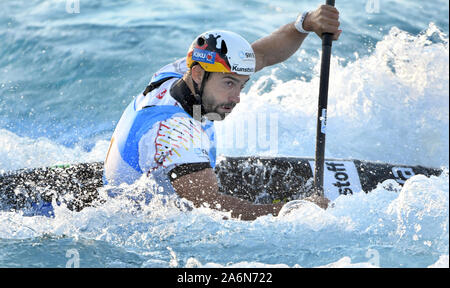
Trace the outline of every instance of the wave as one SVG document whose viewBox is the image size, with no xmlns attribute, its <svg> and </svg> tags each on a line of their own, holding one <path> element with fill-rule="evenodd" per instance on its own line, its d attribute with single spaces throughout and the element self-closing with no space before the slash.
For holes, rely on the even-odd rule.
<svg viewBox="0 0 450 288">
<path fill-rule="evenodd" d="M 326 157 L 351 158 L 416 165 L 435 166 L 448 166 L 449 160 L 449 53 L 448 38 L 432 22 L 427 30 L 416 37 L 395 27 L 378 43 L 372 54 L 343 65 L 344 59 L 332 56 L 328 108 Z M 273 154 L 274 150 L 279 154 L 293 156 L 313 156 L 315 147 L 316 121 L 320 63 L 316 58 L 315 73 L 311 81 L 300 79 L 284 81 L 276 77 L 277 69 L 272 70 L 272 74 L 260 77 L 241 98 L 241 102 L 227 120 L 217 124 L 219 146 L 225 154 Z M 248 127 L 262 128 L 256 134 L 250 135 Z M 267 143 L 267 138 L 277 142 L 270 147 Z M 272 130 L 269 128 L 271 120 L 275 123 Z M 300 62 L 307 54 L 300 53 Z M 241 130 L 248 134 L 239 136 Z M 242 145 L 243 141 L 252 145 Z M 228 143 L 234 140 L 234 144 Z"/>
<path fill-rule="evenodd" d="M 224 219 L 225 214 L 206 208 L 191 210 L 179 209 L 180 203 L 172 197 L 148 189 L 150 179 L 143 179 L 125 189 L 124 197 L 109 199 L 103 206 L 86 208 L 77 213 L 60 206 L 55 209 L 55 218 L 37 217 L 26 217 L 19 212 L 0 212 L 0 243 L 11 240 L 30 239 L 29 253 L 41 253 L 32 248 L 35 242 L 43 243 L 48 237 L 65 247 L 74 247 L 64 242 L 71 239 L 80 250 L 86 246 L 95 247 L 100 259 L 109 259 L 111 248 L 119 248 L 133 254 L 133 265 L 140 267 L 387 267 L 448 267 L 449 220 L 449 184 L 447 167 L 441 176 L 427 178 L 420 174 L 408 179 L 402 188 L 392 181 L 384 182 L 368 194 L 361 193 L 351 196 L 341 196 L 325 211 L 308 202 L 285 210 L 279 217 L 263 216 L 252 222 Z M 448 38 L 433 24 L 423 33 L 415 37 L 394 27 L 378 44 L 373 53 L 344 65 L 340 58 L 332 57 L 327 136 L 327 157 L 354 158 L 448 167 L 448 59 Z M 226 121 L 217 124 L 220 153 L 232 156 L 270 153 L 272 148 L 277 149 L 277 155 L 302 156 L 314 156 L 315 118 L 319 78 L 317 62 L 314 77 L 309 81 L 302 79 L 283 81 L 276 76 L 276 70 L 270 75 L 260 76 L 241 97 L 242 101 Z M 82 162 L 103 161 L 108 147 L 108 140 L 97 141 L 93 149 L 88 151 L 79 146 L 68 148 L 45 138 L 21 137 L 6 129 L 0 129 L 0 170 L 7 170 Z M 243 132 L 243 138 L 226 138 L 227 133 L 238 128 L 252 132 L 248 125 L 257 114 L 254 124 L 259 133 L 250 137 Z M 275 114 L 278 147 L 270 147 L 270 136 L 263 131 L 270 131 L 270 114 Z M 6 245 L 11 250 L 25 249 L 19 245 Z M 255 141 L 253 146 L 237 146 L 250 140 Z M 48 259 L 48 249 L 36 259 Z M 103 266 L 119 266 L 124 263 L 109 262 Z M 233 139 L 233 147 L 228 147 L 224 141 Z M 141 196 L 144 190 L 153 196 L 146 198 Z"/>
<path fill-rule="evenodd" d="M 386 181 L 368 194 L 361 193 L 350 196 L 341 196 L 334 201 L 329 209 L 323 210 L 309 202 L 294 202 L 283 209 L 278 218 L 268 215 L 251 222 L 224 219 L 228 214 L 205 208 L 189 210 L 189 202 L 180 202 L 177 197 L 162 194 L 148 188 L 152 181 L 144 177 L 132 185 L 123 185 L 121 197 L 111 198 L 100 207 L 88 207 L 79 212 L 73 212 L 62 206 L 55 207 L 55 218 L 39 217 L 26 217 L 16 212 L 0 212 L 0 239 L 39 239 L 50 236 L 55 239 L 83 239 L 91 241 L 92 245 L 118 247 L 137 254 L 141 260 L 136 265 L 140 267 L 181 267 L 197 264 L 206 267 L 217 265 L 270 265 L 279 264 L 291 267 L 313 267 L 327 265 L 339 267 L 354 267 L 371 265 L 378 267 L 425 267 L 436 264 L 442 255 L 448 255 L 449 232 L 448 209 L 449 187 L 448 170 L 438 177 L 428 177 L 417 175 L 407 180 L 403 188 L 394 181 Z M 108 192 L 106 187 L 102 193 Z"/>
<path fill-rule="evenodd" d="M 33 139 L 28 137 L 21 137 L 5 129 L 0 129 L 0 172 L 28 168 L 44 167 L 63 164 L 91 162 L 104 160 L 106 156 L 106 152 L 108 148 L 109 142 L 105 140 L 99 140 L 91 150 L 87 151 L 80 146 L 76 146 L 73 148 L 68 148 L 64 145 L 58 144 L 46 138 L 42 137 L 37 139 Z"/>
</svg>

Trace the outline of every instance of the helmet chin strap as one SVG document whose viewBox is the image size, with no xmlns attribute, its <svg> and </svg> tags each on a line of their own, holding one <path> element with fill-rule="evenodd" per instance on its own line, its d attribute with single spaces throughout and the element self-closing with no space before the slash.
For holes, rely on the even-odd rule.
<svg viewBox="0 0 450 288">
<path fill-rule="evenodd" d="M 195 95 L 194 96 L 196 99 L 199 105 L 201 105 L 201 116 L 204 116 L 206 113 L 205 109 L 203 105 L 203 94 L 205 85 L 211 73 L 207 71 L 205 71 L 201 84 L 200 89 L 199 88 L 196 82 L 192 79 L 193 86 L 195 91 Z"/>
</svg>

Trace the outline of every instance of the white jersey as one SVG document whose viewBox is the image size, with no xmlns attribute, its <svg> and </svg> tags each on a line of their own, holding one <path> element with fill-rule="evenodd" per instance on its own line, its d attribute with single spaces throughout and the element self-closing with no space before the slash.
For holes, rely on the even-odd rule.
<svg viewBox="0 0 450 288">
<path fill-rule="evenodd" d="M 180 103 L 173 98 L 170 92 L 171 88 L 178 80 L 179 76 L 164 82 L 157 88 L 146 95 L 142 94 L 138 95 L 129 106 L 122 116 L 113 135 L 105 164 L 104 178 L 106 183 L 117 185 L 124 182 L 130 184 L 137 180 L 143 174 L 152 175 L 164 189 L 173 192 L 173 188 L 170 184 L 168 173 L 178 165 L 193 163 L 210 163 L 213 168 L 215 164 L 215 135 L 213 122 L 206 119 L 199 122 L 185 113 Z M 186 66 L 184 58 L 163 68 L 154 75 L 151 82 L 159 77 L 173 73 L 180 75 L 184 73 L 181 68 Z M 162 115 L 172 108 L 178 107 L 183 113 L 177 113 L 169 112 L 166 117 Z"/>
</svg>

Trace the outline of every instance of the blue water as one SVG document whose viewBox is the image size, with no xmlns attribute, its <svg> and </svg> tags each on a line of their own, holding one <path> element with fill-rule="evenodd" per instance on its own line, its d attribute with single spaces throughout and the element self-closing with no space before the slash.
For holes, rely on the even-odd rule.
<svg viewBox="0 0 450 288">
<path fill-rule="evenodd" d="M 336 199 L 334 207 L 322 212 L 313 204 L 277 217 L 265 216 L 253 222 L 224 221 L 219 213 L 206 209 L 186 213 L 174 207 L 174 200 L 157 198 L 147 207 L 139 211 L 126 199 L 117 199 L 104 206 L 73 213 L 62 207 L 56 211 L 56 218 L 27 217 L 15 212 L 0 212 L 0 267 L 65 267 L 76 251 L 80 267 L 171 267 L 264 266 L 315 267 L 327 265 L 334 267 L 409 267 L 448 266 L 448 228 L 449 98 L 448 1 L 337 1 L 343 33 L 339 41 L 334 43 L 331 67 L 326 156 L 331 157 L 350 158 L 439 167 L 446 171 L 443 176 L 427 178 L 419 175 L 407 181 L 405 187 L 393 192 L 381 185 L 370 193 Z M 67 13 L 65 1 L 0 1 L 0 171 L 67 163 L 102 161 L 106 154 L 109 138 L 123 110 L 132 98 L 144 89 L 152 74 L 162 66 L 185 55 L 188 46 L 196 35 L 210 29 L 219 28 L 236 31 L 252 42 L 294 19 L 299 11 L 316 8 L 321 1 L 209 1 L 202 3 L 191 1 L 80 1 L 80 13 Z M 243 92 L 241 102 L 227 120 L 217 125 L 220 155 L 261 155 L 314 156 L 314 149 L 321 41 L 311 33 L 297 53 L 284 63 L 268 68 L 256 74 Z M 227 134 L 243 122 L 250 123 L 258 115 L 268 116 L 257 122 L 258 131 L 256 144 L 247 129 L 243 143 Z M 272 115 L 277 127 L 275 135 L 263 134 L 270 127 L 268 115 Z M 146 188 L 142 182 L 128 189 L 131 194 Z M 260 139 L 274 136 L 277 144 L 273 147 Z"/>
</svg>

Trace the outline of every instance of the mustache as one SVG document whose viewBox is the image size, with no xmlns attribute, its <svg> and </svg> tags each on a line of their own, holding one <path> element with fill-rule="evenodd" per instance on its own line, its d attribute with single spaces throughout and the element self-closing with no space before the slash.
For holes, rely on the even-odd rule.
<svg viewBox="0 0 450 288">
<path fill-rule="evenodd" d="M 237 103 L 231 102 L 226 102 L 228 103 L 223 103 L 218 105 L 217 107 L 226 106 L 224 107 L 233 108 L 237 105 Z"/>
</svg>

